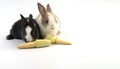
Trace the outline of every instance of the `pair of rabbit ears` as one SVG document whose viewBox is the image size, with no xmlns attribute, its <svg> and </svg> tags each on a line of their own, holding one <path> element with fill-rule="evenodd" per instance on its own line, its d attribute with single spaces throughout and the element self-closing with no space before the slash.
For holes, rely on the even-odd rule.
<svg viewBox="0 0 120 69">
<path fill-rule="evenodd" d="M 27 19 L 21 14 L 20 13 L 21 19 Z M 33 18 L 32 14 L 30 14 L 29 17 L 31 20 Z"/>
<path fill-rule="evenodd" d="M 21 14 L 20 13 L 21 19 L 22 20 L 26 23 L 30 23 L 31 25 L 33 18 L 32 14 L 29 15 L 28 20 L 27 22 L 27 19 Z"/>
<path fill-rule="evenodd" d="M 49 4 L 47 4 L 47 8 L 45 10 L 45 8 L 42 4 L 38 3 L 37 2 L 38 6 L 38 9 L 41 14 L 42 15 L 43 15 L 47 12 L 52 12 L 52 11 Z"/>
</svg>

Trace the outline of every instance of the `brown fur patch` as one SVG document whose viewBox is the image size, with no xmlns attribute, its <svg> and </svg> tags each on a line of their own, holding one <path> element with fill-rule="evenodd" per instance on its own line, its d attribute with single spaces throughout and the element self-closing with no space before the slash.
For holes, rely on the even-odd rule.
<svg viewBox="0 0 120 69">
<path fill-rule="evenodd" d="M 49 14 L 47 14 L 47 13 L 42 17 L 42 25 L 46 28 L 49 22 L 49 19 L 48 19 Z M 46 22 L 46 21 L 48 21 Z M 47 22 L 48 22 L 48 23 Z"/>
<path fill-rule="evenodd" d="M 58 23 L 57 16 L 51 12 L 45 12 L 47 13 L 43 16 L 42 17 L 42 25 L 46 28 L 49 22 L 49 16 L 53 16 L 54 19 L 56 23 Z M 38 17 L 39 19 L 39 16 Z M 48 22 L 48 23 L 47 24 L 47 22 Z"/>
</svg>

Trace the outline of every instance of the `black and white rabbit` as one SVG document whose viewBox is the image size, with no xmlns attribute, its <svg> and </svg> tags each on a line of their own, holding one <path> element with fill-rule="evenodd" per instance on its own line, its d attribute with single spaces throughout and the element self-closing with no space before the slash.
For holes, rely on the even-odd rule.
<svg viewBox="0 0 120 69">
<path fill-rule="evenodd" d="M 49 4 L 48 4 L 46 9 L 42 4 L 38 3 L 38 9 L 40 13 L 37 17 L 36 20 L 36 21 L 38 24 L 41 30 L 43 37 L 44 37 L 48 34 L 49 34 L 55 37 L 60 33 L 60 22 L 58 18 L 52 11 Z"/>
<path fill-rule="evenodd" d="M 15 39 L 20 39 L 25 41 L 26 42 L 30 42 L 35 40 L 36 39 L 42 39 L 43 38 L 40 32 L 41 32 L 39 27 L 35 20 L 35 18 L 34 20 L 32 14 L 30 14 L 28 18 L 26 18 L 21 14 L 20 13 L 21 18 L 22 19 L 20 19 L 16 22 L 15 23 L 12 27 L 11 31 L 10 29 L 10 34 L 6 37 L 8 40 Z"/>
</svg>

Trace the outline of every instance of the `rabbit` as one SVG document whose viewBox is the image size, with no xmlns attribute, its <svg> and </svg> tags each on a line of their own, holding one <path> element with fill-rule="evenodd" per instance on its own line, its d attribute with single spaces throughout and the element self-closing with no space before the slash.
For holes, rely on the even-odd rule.
<svg viewBox="0 0 120 69">
<path fill-rule="evenodd" d="M 30 16 L 26 18 L 21 14 L 20 13 L 21 18 L 22 19 L 20 19 L 16 22 L 15 23 L 12 27 L 11 31 L 10 29 L 10 33 L 7 37 L 6 36 L 7 40 L 18 39 L 24 40 L 25 42 L 29 42 L 33 41 L 37 39 L 42 39 L 43 38 L 40 32 L 40 29 L 37 23 L 36 22 L 35 18 L 34 20 L 32 14 L 28 15 Z"/>
<path fill-rule="evenodd" d="M 56 37 L 60 32 L 60 22 L 58 18 L 52 11 L 49 4 L 47 4 L 47 8 L 45 10 L 45 8 L 42 4 L 38 3 L 37 2 L 39 13 L 40 14 L 36 17 L 36 21 L 41 29 L 41 31 L 43 38 L 48 34 L 53 35 L 51 36 Z"/>
</svg>

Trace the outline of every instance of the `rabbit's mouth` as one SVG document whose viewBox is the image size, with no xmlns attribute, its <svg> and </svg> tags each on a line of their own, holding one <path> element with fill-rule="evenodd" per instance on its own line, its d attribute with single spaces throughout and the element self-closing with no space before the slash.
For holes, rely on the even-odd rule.
<svg viewBox="0 0 120 69">
<path fill-rule="evenodd" d="M 56 28 L 52 27 L 51 26 L 51 30 L 54 30 Z"/>
</svg>

